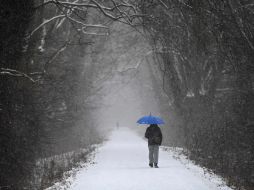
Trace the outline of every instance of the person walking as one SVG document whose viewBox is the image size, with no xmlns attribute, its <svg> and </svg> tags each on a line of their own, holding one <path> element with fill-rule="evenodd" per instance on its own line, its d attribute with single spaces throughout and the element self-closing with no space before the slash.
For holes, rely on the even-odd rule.
<svg viewBox="0 0 254 190">
<path fill-rule="evenodd" d="M 149 158 L 149 166 L 152 167 L 158 168 L 158 164 L 159 150 L 159 146 L 161 145 L 162 141 L 162 135 L 161 130 L 157 124 L 151 124 L 146 130 L 145 134 L 145 138 L 149 139 L 148 140 Z"/>
<path fill-rule="evenodd" d="M 118 131 L 119 128 L 119 122 L 116 122 L 116 127 Z"/>
</svg>

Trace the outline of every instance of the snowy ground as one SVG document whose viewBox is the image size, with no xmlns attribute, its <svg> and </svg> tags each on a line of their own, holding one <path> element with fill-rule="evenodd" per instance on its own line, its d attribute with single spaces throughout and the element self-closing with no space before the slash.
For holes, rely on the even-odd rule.
<svg viewBox="0 0 254 190">
<path fill-rule="evenodd" d="M 94 164 L 90 165 L 86 168 L 82 169 L 79 171 L 68 189 L 73 190 L 82 190 L 86 189 L 91 190 L 170 190 L 231 190 L 229 187 L 225 186 L 222 180 L 215 175 L 205 174 L 203 169 L 182 158 L 180 159 L 175 159 L 175 153 L 170 151 L 171 152 L 160 150 L 159 165 L 158 169 L 148 167 L 148 151 L 147 144 L 144 140 L 129 129 L 125 128 L 122 128 L 113 132 L 109 140 L 98 151 L 94 159 Z M 60 187 L 56 189 L 61 189 Z"/>
</svg>

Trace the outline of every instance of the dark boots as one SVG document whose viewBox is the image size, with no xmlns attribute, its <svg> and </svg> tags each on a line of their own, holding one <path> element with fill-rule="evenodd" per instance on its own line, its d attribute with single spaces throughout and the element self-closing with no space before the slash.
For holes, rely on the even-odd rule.
<svg viewBox="0 0 254 190">
<path fill-rule="evenodd" d="M 157 163 L 154 163 L 154 166 L 153 163 L 149 163 L 149 165 L 152 169 L 152 167 L 159 168 Z"/>
<path fill-rule="evenodd" d="M 154 167 L 157 168 L 159 168 L 157 163 L 154 163 Z"/>
</svg>

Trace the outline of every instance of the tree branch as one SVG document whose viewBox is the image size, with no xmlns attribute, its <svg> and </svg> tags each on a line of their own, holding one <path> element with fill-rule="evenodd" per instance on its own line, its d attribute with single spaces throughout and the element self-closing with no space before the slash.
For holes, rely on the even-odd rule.
<svg viewBox="0 0 254 190">
<path fill-rule="evenodd" d="M 66 15 L 58 15 L 56 16 L 55 16 L 51 18 L 46 20 L 33 30 L 29 35 L 30 38 L 36 31 L 37 31 L 45 25 L 57 19 L 66 17 Z"/>
<path fill-rule="evenodd" d="M 7 75 L 17 77 L 23 77 L 28 79 L 34 83 L 38 81 L 39 80 L 36 80 L 31 77 L 27 74 L 17 70 L 6 68 L 0 68 L 0 75 Z"/>
</svg>

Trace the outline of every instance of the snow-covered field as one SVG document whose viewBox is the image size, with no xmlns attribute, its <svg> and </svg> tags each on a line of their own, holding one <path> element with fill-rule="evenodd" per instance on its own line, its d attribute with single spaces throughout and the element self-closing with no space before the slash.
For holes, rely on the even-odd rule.
<svg viewBox="0 0 254 190">
<path fill-rule="evenodd" d="M 205 174 L 204 170 L 190 162 L 183 157 L 176 159 L 177 154 L 173 151 L 166 151 L 160 150 L 159 165 L 159 169 L 148 167 L 148 153 L 147 142 L 145 141 L 134 132 L 127 128 L 121 128 L 113 132 L 109 140 L 103 146 L 99 148 L 94 160 L 94 164 L 91 164 L 77 172 L 75 178 L 69 178 L 68 188 L 65 186 L 56 186 L 51 189 L 90 190 L 170 190 L 231 190 L 217 175 Z"/>
</svg>

